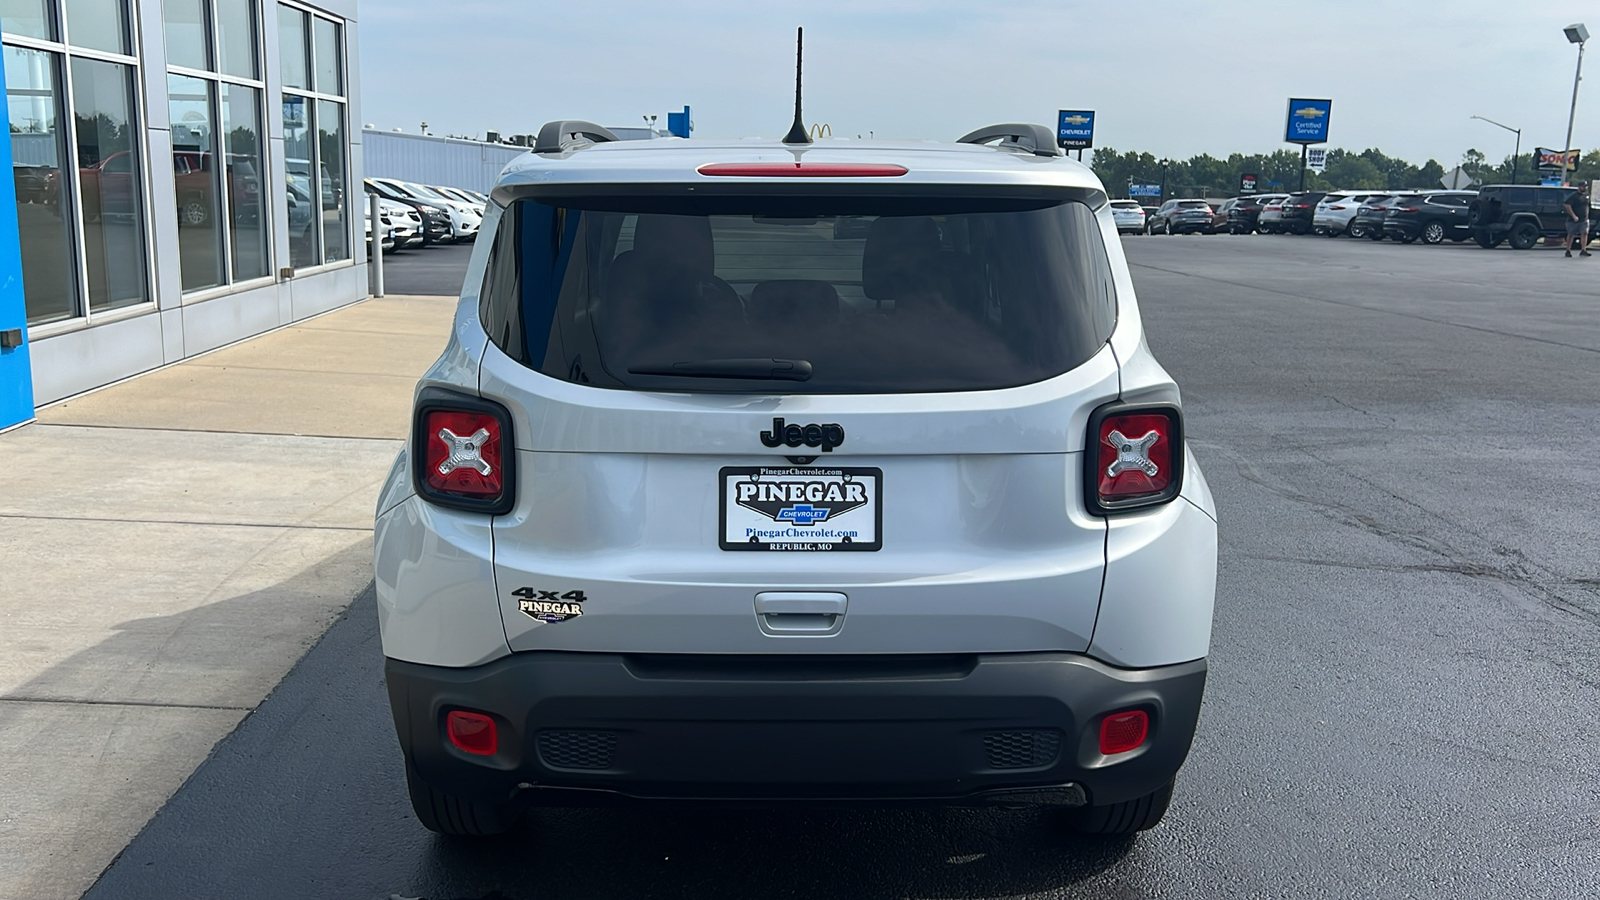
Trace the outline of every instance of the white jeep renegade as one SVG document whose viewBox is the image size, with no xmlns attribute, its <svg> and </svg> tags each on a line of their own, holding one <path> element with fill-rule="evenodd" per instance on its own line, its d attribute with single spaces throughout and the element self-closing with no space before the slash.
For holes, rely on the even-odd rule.
<svg viewBox="0 0 1600 900">
<path fill-rule="evenodd" d="M 1212 496 L 1184 442 L 1178 388 L 1149 352 L 1106 192 L 1092 172 L 1056 151 L 1050 130 L 1026 124 L 981 129 L 956 143 L 617 141 L 598 125 L 559 121 L 501 175 L 484 218 L 446 350 L 417 386 L 412 434 L 383 489 L 376 519 L 376 581 L 388 690 L 417 817 L 437 832 L 480 835 L 506 830 L 527 807 L 625 800 L 913 803 L 1058 807 L 1076 828 L 1107 834 L 1149 829 L 1161 819 L 1197 728 L 1216 585 L 1216 524 Z"/>
</svg>

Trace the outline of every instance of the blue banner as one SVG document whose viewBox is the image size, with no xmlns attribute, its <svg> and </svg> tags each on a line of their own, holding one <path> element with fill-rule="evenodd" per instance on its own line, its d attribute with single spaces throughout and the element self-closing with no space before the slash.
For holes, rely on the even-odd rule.
<svg viewBox="0 0 1600 900">
<path fill-rule="evenodd" d="M 1095 113 L 1091 110 L 1060 110 L 1058 118 L 1058 146 L 1064 149 L 1087 149 L 1093 146 L 1094 121 Z"/>
<path fill-rule="evenodd" d="M 1331 99 L 1300 99 L 1290 98 L 1288 106 L 1285 142 L 1306 144 L 1323 143 L 1328 142 L 1329 122 L 1331 115 Z"/>
<path fill-rule="evenodd" d="M 34 400 L 27 335 L 26 304 L 23 284 L 14 178 L 0 178 L 0 429 L 34 418 Z M 0 142 L 0 172 L 12 171 L 14 135 L 12 141 Z M 4 89 L 4 74 L 0 71 L 0 89 Z"/>
<path fill-rule="evenodd" d="M 1158 183 L 1130 183 L 1128 187 L 1128 195 L 1130 198 L 1144 196 L 1157 197 L 1161 196 L 1161 185 Z"/>
</svg>

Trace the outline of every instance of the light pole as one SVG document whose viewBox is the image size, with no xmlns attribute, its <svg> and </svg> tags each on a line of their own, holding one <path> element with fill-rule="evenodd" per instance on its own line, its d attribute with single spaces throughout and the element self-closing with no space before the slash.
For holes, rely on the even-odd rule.
<svg viewBox="0 0 1600 900">
<path fill-rule="evenodd" d="M 1163 172 L 1161 183 L 1161 201 L 1165 201 L 1166 186 L 1168 174 L 1168 169 L 1172 161 L 1168 158 L 1164 158 L 1160 160 Z"/>
<path fill-rule="evenodd" d="M 1508 126 L 1482 116 L 1473 115 L 1469 118 L 1481 120 L 1516 134 L 1516 149 L 1514 150 L 1512 174 L 1510 180 L 1512 184 L 1516 183 L 1517 168 L 1520 155 L 1520 141 L 1521 129 Z M 1570 143 L 1570 132 L 1568 140 Z"/>
<path fill-rule="evenodd" d="M 1579 85 L 1581 81 L 1581 70 L 1584 48 L 1589 35 L 1587 28 L 1581 22 L 1565 27 L 1564 32 L 1569 42 L 1578 44 L 1579 48 L 1567 133 L 1566 142 L 1563 147 L 1563 161 L 1560 181 L 1565 185 L 1567 180 L 1568 168 L 1567 161 L 1571 143 Z"/>
</svg>

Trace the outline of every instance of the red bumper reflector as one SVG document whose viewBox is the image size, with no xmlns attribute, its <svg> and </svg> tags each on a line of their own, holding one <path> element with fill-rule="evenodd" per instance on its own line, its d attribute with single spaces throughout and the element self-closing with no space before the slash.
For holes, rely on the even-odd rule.
<svg viewBox="0 0 1600 900">
<path fill-rule="evenodd" d="M 908 169 L 902 165 L 861 163 L 856 164 L 791 162 L 761 162 L 757 163 L 726 163 L 706 164 L 698 167 L 697 173 L 707 176 L 756 177 L 898 177 L 908 173 Z"/>
<path fill-rule="evenodd" d="M 448 739 L 453 746 L 469 754 L 488 756 L 493 755 L 497 752 L 498 740 L 496 723 L 490 716 L 480 713 L 457 710 L 447 713 L 446 727 Z"/>
<path fill-rule="evenodd" d="M 1147 713 L 1141 709 L 1108 715 L 1102 722 L 1099 740 L 1100 753 L 1107 756 L 1128 752 L 1142 746 L 1148 736 L 1149 724 Z"/>
</svg>

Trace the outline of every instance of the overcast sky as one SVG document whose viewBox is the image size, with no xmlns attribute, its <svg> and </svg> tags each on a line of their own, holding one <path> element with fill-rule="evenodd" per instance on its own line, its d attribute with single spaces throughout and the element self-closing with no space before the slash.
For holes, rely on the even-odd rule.
<svg viewBox="0 0 1600 900">
<path fill-rule="evenodd" d="M 1496 161 L 1511 152 L 1515 136 L 1469 117 L 1476 113 L 1523 129 L 1523 149 L 1560 146 L 1565 133 L 1577 50 L 1561 29 L 1581 19 L 1600 35 L 1600 4 L 1589 0 L 1322 0 L 1144 0 L 1137 2 L 886 0 L 699 0 L 693 3 L 626 0 L 367 0 L 360 7 L 362 121 L 414 133 L 425 120 L 433 133 L 534 132 L 546 119 L 582 118 L 608 125 L 641 125 L 641 116 L 692 106 L 696 137 L 782 136 L 791 119 L 794 27 L 806 26 L 805 119 L 829 124 L 835 135 L 950 140 L 980 125 L 1010 121 L 1052 122 L 1060 107 L 1097 110 L 1096 145 L 1179 156 L 1279 149 L 1288 96 L 1333 98 L 1330 147 L 1378 148 L 1418 163 L 1432 157 L 1450 167 L 1472 146 Z M 1593 76 L 1580 96 L 1573 145 L 1588 150 L 1600 143 L 1600 57 L 1588 59 Z"/>
</svg>

